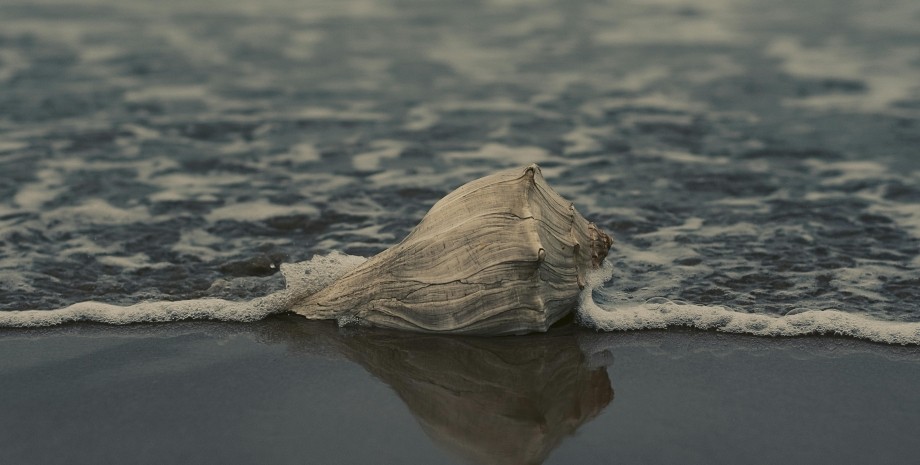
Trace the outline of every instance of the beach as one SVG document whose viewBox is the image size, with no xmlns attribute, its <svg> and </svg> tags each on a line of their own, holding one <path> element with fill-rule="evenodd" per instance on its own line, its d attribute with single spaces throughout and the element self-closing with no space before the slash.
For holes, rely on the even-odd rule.
<svg viewBox="0 0 920 465">
<path fill-rule="evenodd" d="M 326 322 L 309 322 L 295 316 L 276 316 L 253 324 L 198 322 L 124 326 L 78 324 L 41 330 L 4 330 L 0 335 L 0 389 L 4 394 L 0 403 L 0 460 L 4 463 L 327 463 L 734 463 L 912 463 L 920 449 L 913 437 L 920 407 L 915 391 L 920 382 L 920 349 L 882 345 L 842 338 L 763 338 L 687 330 L 599 333 L 569 326 L 538 335 L 492 338 L 406 335 L 389 331 L 340 329 Z"/>
<path fill-rule="evenodd" d="M 0 3 L 0 465 L 131 463 L 403 464 L 914 463 L 920 455 L 920 185 L 920 5 L 917 0 L 439 0 L 5 0 Z M 364 327 L 348 308 L 329 306 L 328 321 L 308 321 L 290 311 L 369 259 L 404 241 L 437 201 L 471 180 L 533 165 L 572 209 L 614 239 L 600 268 L 567 284 L 583 289 L 562 323 L 541 334 L 489 338 L 386 331 Z M 421 268 L 408 277 L 420 283 L 463 281 L 457 263 L 476 263 L 476 256 L 422 266 L 407 253 L 388 260 Z M 448 257 L 458 244 L 481 249 L 493 243 L 461 234 L 430 241 Z M 454 300 L 418 312 L 468 311 L 485 300 Z M 371 284 L 357 280 L 337 290 L 336 296 L 368 297 Z M 486 276 L 481 283 L 499 291 L 507 276 Z M 546 302 L 523 292 L 509 302 Z M 544 261 L 535 243 L 526 250 Z"/>
</svg>

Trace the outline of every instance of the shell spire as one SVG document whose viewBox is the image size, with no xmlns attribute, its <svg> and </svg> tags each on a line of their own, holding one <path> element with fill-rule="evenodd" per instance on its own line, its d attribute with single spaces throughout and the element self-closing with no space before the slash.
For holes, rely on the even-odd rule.
<svg viewBox="0 0 920 465">
<path fill-rule="evenodd" d="M 534 164 L 525 168 L 504 171 L 469 182 L 438 201 L 409 235 L 399 243 L 370 259 L 326 288 L 294 304 L 292 310 L 308 318 L 321 319 L 336 318 L 341 323 L 354 322 L 365 325 L 421 331 L 493 335 L 544 331 L 575 308 L 587 272 L 600 266 L 613 242 L 610 236 L 588 221 L 546 183 L 538 166 Z"/>
</svg>

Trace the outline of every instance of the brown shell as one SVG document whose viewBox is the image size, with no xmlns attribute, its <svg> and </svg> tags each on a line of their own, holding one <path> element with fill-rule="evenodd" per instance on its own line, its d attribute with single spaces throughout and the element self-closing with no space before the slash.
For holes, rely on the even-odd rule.
<svg viewBox="0 0 920 465">
<path fill-rule="evenodd" d="M 419 224 L 403 241 L 370 259 L 329 286 L 295 304 L 292 310 L 308 318 L 321 319 L 330 318 L 367 325 L 421 331 L 498 335 L 543 331 L 574 309 L 587 272 L 598 267 L 606 256 L 612 242 L 610 237 L 584 218 L 546 183 L 537 164 L 526 168 L 505 171 L 473 181 L 460 187 L 435 204 Z"/>
</svg>

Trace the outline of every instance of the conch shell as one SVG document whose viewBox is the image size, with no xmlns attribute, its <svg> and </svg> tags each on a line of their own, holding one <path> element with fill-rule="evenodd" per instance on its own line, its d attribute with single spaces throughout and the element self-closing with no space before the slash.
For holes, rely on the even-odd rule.
<svg viewBox="0 0 920 465">
<path fill-rule="evenodd" d="M 329 286 L 295 303 L 291 310 L 311 319 L 336 319 L 340 322 L 419 331 L 493 335 L 543 332 L 574 309 L 588 272 L 600 266 L 612 243 L 611 238 L 579 214 L 572 203 L 565 200 L 546 183 L 536 164 L 522 169 L 508 170 L 467 183 L 437 202 L 416 227 L 403 241 L 370 259 Z"/>
</svg>

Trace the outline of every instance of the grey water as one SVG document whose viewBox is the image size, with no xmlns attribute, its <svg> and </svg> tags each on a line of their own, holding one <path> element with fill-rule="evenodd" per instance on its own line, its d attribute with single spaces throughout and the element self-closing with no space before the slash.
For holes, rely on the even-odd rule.
<svg viewBox="0 0 920 465">
<path fill-rule="evenodd" d="M 334 250 L 367 257 L 402 239 L 436 200 L 464 182 L 500 169 L 538 162 L 549 182 L 617 240 L 610 257 L 615 274 L 599 291 L 616 302 L 637 303 L 659 298 L 746 313 L 780 315 L 831 309 L 889 321 L 920 322 L 920 6 L 909 0 L 876 2 L 725 0 L 687 3 L 678 0 L 527 2 L 304 1 L 216 2 L 203 0 L 64 3 L 7 0 L 0 7 L 0 310 L 56 309 L 87 300 L 116 304 L 215 297 L 244 300 L 281 289 L 280 266 Z"/>
</svg>

